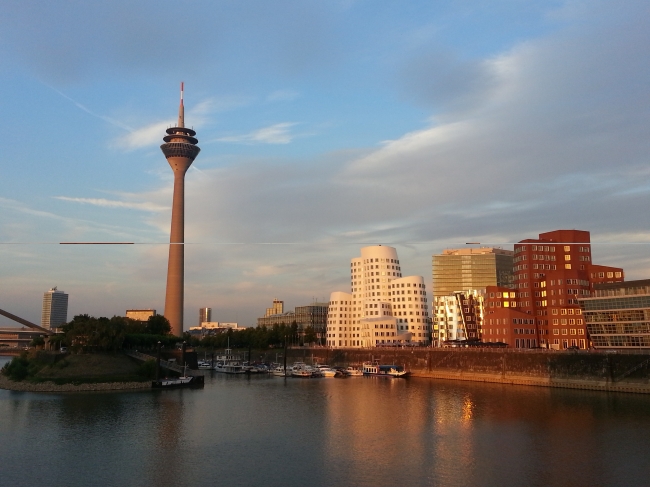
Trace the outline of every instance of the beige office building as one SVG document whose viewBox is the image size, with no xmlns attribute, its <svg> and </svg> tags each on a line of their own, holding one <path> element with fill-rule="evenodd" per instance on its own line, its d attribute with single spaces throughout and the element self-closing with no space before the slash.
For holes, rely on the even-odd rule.
<svg viewBox="0 0 650 487">
<path fill-rule="evenodd" d="M 496 248 L 465 248 L 461 249 L 445 249 L 442 254 L 433 256 L 433 296 L 448 296 L 459 291 L 484 289 L 488 286 L 513 287 L 513 251 Z"/>
</svg>

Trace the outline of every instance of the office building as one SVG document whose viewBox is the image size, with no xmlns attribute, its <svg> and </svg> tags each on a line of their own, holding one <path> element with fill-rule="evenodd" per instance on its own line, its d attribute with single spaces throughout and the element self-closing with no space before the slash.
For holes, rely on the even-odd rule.
<svg viewBox="0 0 650 487">
<path fill-rule="evenodd" d="M 338 291 L 331 293 L 327 321 L 327 345 L 336 348 L 390 346 L 410 344 L 425 345 L 430 344 L 430 321 L 428 311 L 428 302 L 424 280 L 421 276 L 402 276 L 401 267 L 395 247 L 378 245 L 361 248 L 361 257 L 352 258 L 350 263 L 351 293 Z"/>
<path fill-rule="evenodd" d="M 176 336 L 181 336 L 183 331 L 184 281 L 184 212 L 185 174 L 200 151 L 195 131 L 184 126 L 183 84 L 181 82 L 181 93 L 177 126 L 166 129 L 167 134 L 163 139 L 165 143 L 160 146 L 174 174 L 174 183 L 169 253 L 164 315 L 169 321 L 171 328 L 171 333 Z"/>
<path fill-rule="evenodd" d="M 156 315 L 156 309 L 132 309 L 130 310 L 126 310 L 126 318 L 138 321 L 146 322 L 151 317 Z"/>
<path fill-rule="evenodd" d="M 484 289 L 489 286 L 511 287 L 513 282 L 513 251 L 497 248 L 465 248 L 461 249 L 445 249 L 442 254 L 433 256 L 432 276 L 433 280 L 433 296 L 449 296 L 456 292 L 464 290 L 475 290 Z"/>
<path fill-rule="evenodd" d="M 452 293 L 446 296 L 434 296 L 433 300 L 432 321 L 432 338 L 433 346 L 443 346 L 446 342 L 470 340 L 475 341 L 480 340 L 483 321 L 485 290 L 467 290 Z"/>
<path fill-rule="evenodd" d="M 579 299 L 589 297 L 595 285 L 607 282 L 621 282 L 625 279 L 623 269 L 593 264 L 591 257 L 590 235 L 589 231 L 571 230 L 558 230 L 540 234 L 538 239 L 528 239 L 518 242 L 514 248 L 514 272 L 516 296 L 515 300 L 510 299 L 509 306 L 529 315 L 535 319 L 535 344 L 546 348 L 563 349 L 573 346 L 583 349 L 589 346 L 584 320 L 581 314 Z M 494 309 L 496 319 L 499 313 Z"/>
<path fill-rule="evenodd" d="M 595 284 L 591 296 L 587 297 L 580 297 L 579 301 L 588 334 L 594 348 L 599 349 L 650 349 L 650 280 L 637 280 L 624 282 Z"/>
<path fill-rule="evenodd" d="M 69 295 L 55 287 L 44 293 L 43 299 L 42 310 L 41 327 L 48 329 L 53 329 L 58 328 L 67 322 L 68 300 L 68 296 Z"/>
<path fill-rule="evenodd" d="M 280 300 L 274 298 L 273 302 L 272 307 L 268 308 L 266 308 L 265 317 L 268 317 L 274 315 L 279 315 L 284 313 L 283 306 L 284 306 L 284 302 Z"/>
<path fill-rule="evenodd" d="M 211 322 L 212 320 L 212 309 L 210 308 L 200 308 L 199 311 L 199 325 L 200 327 L 202 323 L 207 322 Z"/>
</svg>

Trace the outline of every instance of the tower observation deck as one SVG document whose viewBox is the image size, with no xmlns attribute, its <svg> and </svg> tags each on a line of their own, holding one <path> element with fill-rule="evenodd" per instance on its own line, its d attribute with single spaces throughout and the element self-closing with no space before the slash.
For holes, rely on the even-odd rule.
<svg viewBox="0 0 650 487">
<path fill-rule="evenodd" d="M 169 320 L 172 334 L 181 337 L 183 330 L 184 284 L 184 184 L 185 174 L 200 151 L 195 131 L 184 126 L 184 109 L 183 98 L 184 86 L 181 82 L 181 94 L 177 126 L 166 129 L 167 135 L 163 137 L 164 143 L 160 147 L 174 173 L 174 184 L 171 225 L 169 254 L 164 316 Z"/>
</svg>

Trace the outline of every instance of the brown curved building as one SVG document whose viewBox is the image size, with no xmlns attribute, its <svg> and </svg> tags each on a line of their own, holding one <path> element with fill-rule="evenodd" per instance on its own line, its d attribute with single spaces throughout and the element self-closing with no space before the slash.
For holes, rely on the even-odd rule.
<svg viewBox="0 0 650 487">
<path fill-rule="evenodd" d="M 184 182 L 185 174 L 200 151 L 195 131 L 184 127 L 183 83 L 181 83 L 181 93 L 178 120 L 177 126 L 166 129 L 167 134 L 163 139 L 165 143 L 161 145 L 161 149 L 174 173 L 174 185 L 167 280 L 164 316 L 169 320 L 171 327 L 171 333 L 181 337 L 183 330 L 184 282 Z"/>
</svg>

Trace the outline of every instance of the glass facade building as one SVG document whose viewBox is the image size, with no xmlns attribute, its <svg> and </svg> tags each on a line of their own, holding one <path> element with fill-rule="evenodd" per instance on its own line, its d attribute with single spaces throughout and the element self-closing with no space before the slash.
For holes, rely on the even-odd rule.
<svg viewBox="0 0 650 487">
<path fill-rule="evenodd" d="M 641 280 L 617 283 L 603 284 L 595 284 L 592 297 L 579 299 L 586 324 L 588 334 L 594 348 L 650 348 L 650 280 Z"/>
<path fill-rule="evenodd" d="M 433 296 L 448 296 L 463 290 L 474 289 L 484 289 L 488 286 L 511 287 L 513 283 L 513 252 L 508 250 L 493 248 L 467 248 L 463 249 L 447 249 L 441 254 L 433 256 L 432 276 L 433 280 Z"/>
</svg>

